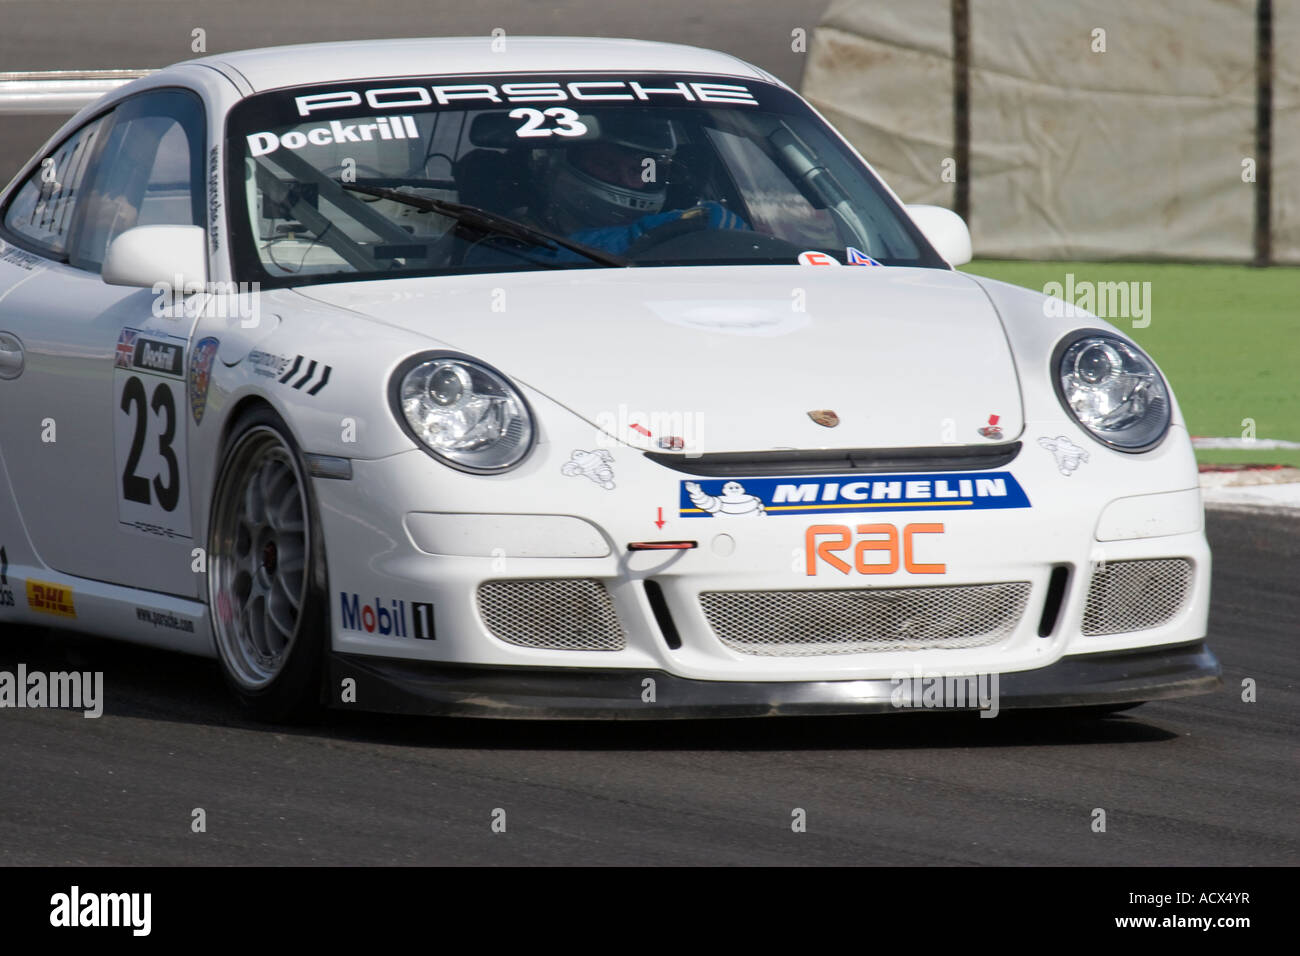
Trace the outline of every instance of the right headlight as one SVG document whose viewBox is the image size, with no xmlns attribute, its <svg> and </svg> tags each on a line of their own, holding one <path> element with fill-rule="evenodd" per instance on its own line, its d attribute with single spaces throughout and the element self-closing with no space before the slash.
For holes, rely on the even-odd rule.
<svg viewBox="0 0 1300 956">
<path fill-rule="evenodd" d="M 428 353 L 408 359 L 394 374 L 392 395 L 394 410 L 407 432 L 428 452 L 450 466 L 475 473 L 490 474 L 506 471 L 520 463 L 533 445 L 535 431 L 530 409 L 514 385 L 500 372 L 469 357 L 453 353 Z"/>
<path fill-rule="evenodd" d="M 1118 450 L 1130 452 L 1144 451 L 1158 444 L 1167 432 L 1171 421 L 1171 402 L 1168 388 L 1153 362 L 1136 346 L 1111 333 L 1100 330 L 1085 330 L 1073 334 L 1058 346 L 1054 363 L 1057 390 L 1062 402 L 1084 428 L 1099 441 Z"/>
</svg>

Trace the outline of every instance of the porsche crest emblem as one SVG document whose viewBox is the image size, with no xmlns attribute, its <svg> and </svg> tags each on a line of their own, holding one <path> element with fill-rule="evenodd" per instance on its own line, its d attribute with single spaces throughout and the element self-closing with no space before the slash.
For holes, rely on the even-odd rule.
<svg viewBox="0 0 1300 956">
<path fill-rule="evenodd" d="M 825 427 L 836 427 L 840 422 L 839 416 L 833 410 L 825 409 L 820 409 L 807 412 L 808 416 L 816 423 Z"/>
</svg>

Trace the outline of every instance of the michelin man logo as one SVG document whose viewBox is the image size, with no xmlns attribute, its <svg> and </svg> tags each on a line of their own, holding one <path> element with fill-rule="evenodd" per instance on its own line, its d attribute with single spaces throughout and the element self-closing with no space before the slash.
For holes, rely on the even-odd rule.
<svg viewBox="0 0 1300 956">
<path fill-rule="evenodd" d="M 615 489 L 614 474 L 612 467 L 613 459 L 611 452 L 604 450 L 587 451 L 583 450 L 574 450 L 569 461 L 562 466 L 562 473 L 566 476 L 585 476 L 606 490 Z"/>
<path fill-rule="evenodd" d="M 1053 453 L 1059 472 L 1068 477 L 1078 468 L 1080 464 L 1089 460 L 1088 452 L 1078 446 L 1064 436 L 1058 436 L 1054 438 L 1040 437 L 1037 444 Z"/>
<path fill-rule="evenodd" d="M 758 516 L 765 515 L 763 503 L 758 497 L 746 493 L 744 488 L 740 483 L 732 481 L 723 485 L 721 496 L 712 496 L 704 493 L 698 482 L 685 482 L 685 488 L 694 506 L 714 516 Z"/>
</svg>

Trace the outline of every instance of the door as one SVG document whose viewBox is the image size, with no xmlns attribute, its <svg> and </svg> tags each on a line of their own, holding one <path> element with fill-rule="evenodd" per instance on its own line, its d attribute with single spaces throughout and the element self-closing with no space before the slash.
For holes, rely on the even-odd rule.
<svg viewBox="0 0 1300 956">
<path fill-rule="evenodd" d="M 108 286 L 99 274 L 108 244 L 129 227 L 156 224 L 206 225 L 202 170 L 204 115 L 201 99 L 185 90 L 140 93 L 71 135 L 17 192 L 4 212 L 4 237 L 35 261 L 24 277 L 0 271 L 0 329 L 21 343 L 22 374 L 0 382 L 0 440 L 16 500 L 37 553 L 46 565 L 68 574 L 189 597 L 200 594 L 200 577 L 191 570 L 196 520 L 188 489 L 186 362 L 193 319 L 172 308 L 167 291 Z"/>
</svg>

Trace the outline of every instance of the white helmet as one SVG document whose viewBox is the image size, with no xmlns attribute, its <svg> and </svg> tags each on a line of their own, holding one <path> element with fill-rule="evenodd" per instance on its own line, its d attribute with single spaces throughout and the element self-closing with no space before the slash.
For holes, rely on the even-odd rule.
<svg viewBox="0 0 1300 956">
<path fill-rule="evenodd" d="M 600 135 L 559 150 L 547 150 L 548 164 L 544 172 L 545 215 L 557 228 L 567 233 L 589 228 L 626 224 L 663 209 L 667 191 L 668 166 L 678 146 L 675 134 L 669 121 L 649 116 L 646 111 L 619 110 L 606 113 L 595 125 Z"/>
</svg>

